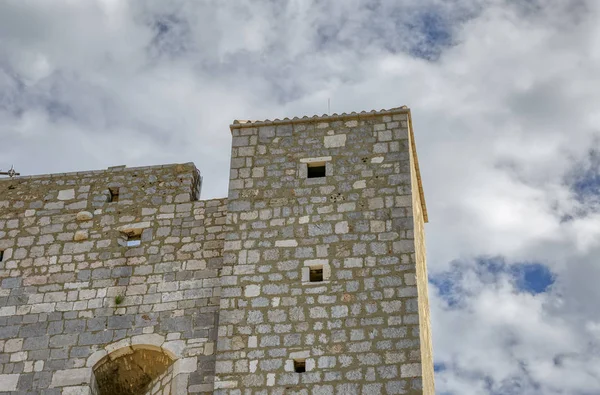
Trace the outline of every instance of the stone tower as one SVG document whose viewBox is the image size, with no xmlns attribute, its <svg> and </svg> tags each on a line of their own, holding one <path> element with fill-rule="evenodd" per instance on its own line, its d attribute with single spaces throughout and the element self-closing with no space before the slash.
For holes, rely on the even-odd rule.
<svg viewBox="0 0 600 395">
<path fill-rule="evenodd" d="M 409 111 L 406 107 L 386 111 L 260 122 L 236 122 L 230 127 L 233 136 L 229 198 L 200 200 L 201 175 L 192 163 L 130 168 L 119 166 L 103 170 L 0 179 L 0 394 L 86 395 L 250 394 L 433 394 L 433 373 L 423 227 L 427 220 Z"/>
<path fill-rule="evenodd" d="M 433 394 L 433 365 L 429 318 L 424 228 L 427 218 L 409 110 L 404 107 L 387 111 L 258 122 L 235 122 L 231 127 L 233 137 L 228 205 L 228 228 L 224 242 L 215 390 L 218 394 Z"/>
</svg>

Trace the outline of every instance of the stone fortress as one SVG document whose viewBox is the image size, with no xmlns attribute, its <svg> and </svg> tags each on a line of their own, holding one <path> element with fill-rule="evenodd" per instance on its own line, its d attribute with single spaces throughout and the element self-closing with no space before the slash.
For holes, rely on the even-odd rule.
<svg viewBox="0 0 600 395">
<path fill-rule="evenodd" d="M 133 168 L 113 167 L 106 170 L 0 179 L 0 394 L 228 394 L 232 395 L 327 394 L 434 394 L 433 363 L 429 316 L 424 228 L 427 217 L 409 109 L 404 107 L 389 110 L 266 121 L 236 121 L 231 125 L 232 143 L 229 191 L 227 199 L 199 200 L 202 177 L 192 163 Z"/>
</svg>

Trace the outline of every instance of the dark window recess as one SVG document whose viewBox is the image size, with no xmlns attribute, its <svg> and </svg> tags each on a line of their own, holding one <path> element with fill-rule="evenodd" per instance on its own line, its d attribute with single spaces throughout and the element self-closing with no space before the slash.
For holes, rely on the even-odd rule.
<svg viewBox="0 0 600 395">
<path fill-rule="evenodd" d="M 109 202 L 118 202 L 119 200 L 119 188 L 109 188 L 109 192 L 110 194 L 109 198 Z"/>
<path fill-rule="evenodd" d="M 322 282 L 323 280 L 323 268 L 324 267 L 321 266 L 317 267 L 310 267 L 309 272 L 309 281 L 312 282 Z"/>
<path fill-rule="evenodd" d="M 318 163 L 308 163 L 307 170 L 307 178 L 318 178 L 325 177 L 326 175 L 326 166 L 324 162 L 320 162 Z"/>
<path fill-rule="evenodd" d="M 299 373 L 303 373 L 306 371 L 305 366 L 305 361 L 303 358 L 302 360 L 298 359 L 296 360 L 294 360 L 294 368 L 295 372 Z"/>
<path fill-rule="evenodd" d="M 3 261 L 4 251 L 2 250 L 0 250 L 0 262 Z"/>
<path fill-rule="evenodd" d="M 135 235 L 131 235 L 127 236 L 126 242 L 126 246 L 129 247 L 135 247 L 141 245 L 141 234 L 137 234 Z"/>
</svg>

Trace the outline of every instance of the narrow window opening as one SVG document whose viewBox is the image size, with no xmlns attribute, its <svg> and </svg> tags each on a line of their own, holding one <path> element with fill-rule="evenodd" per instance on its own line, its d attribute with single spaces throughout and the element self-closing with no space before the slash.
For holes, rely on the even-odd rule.
<svg viewBox="0 0 600 395">
<path fill-rule="evenodd" d="M 3 261 L 4 254 L 4 250 L 0 250 L 0 262 Z"/>
<path fill-rule="evenodd" d="M 326 176 L 326 166 L 325 162 L 313 162 L 307 164 L 307 178 L 321 178 Z"/>
<path fill-rule="evenodd" d="M 129 247 L 133 247 L 140 246 L 141 244 L 141 234 L 134 234 L 132 235 L 128 235 L 126 241 L 126 246 Z"/>
<path fill-rule="evenodd" d="M 110 194 L 109 198 L 109 202 L 118 202 L 119 200 L 119 188 L 115 187 L 116 188 L 109 188 L 109 192 Z"/>
<path fill-rule="evenodd" d="M 306 371 L 305 364 L 305 359 L 294 359 L 294 369 L 296 373 L 303 373 Z"/>
<path fill-rule="evenodd" d="M 323 280 L 323 267 L 324 266 L 320 265 L 318 266 L 314 266 L 310 267 L 309 272 L 309 281 L 312 282 L 322 282 Z"/>
</svg>

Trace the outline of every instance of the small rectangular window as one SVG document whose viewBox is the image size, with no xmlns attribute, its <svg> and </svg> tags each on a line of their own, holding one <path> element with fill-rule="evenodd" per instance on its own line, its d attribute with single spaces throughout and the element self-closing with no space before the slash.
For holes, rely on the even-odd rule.
<svg viewBox="0 0 600 395">
<path fill-rule="evenodd" d="M 307 163 L 307 178 L 321 178 L 326 176 L 326 163 L 324 162 L 313 162 L 311 163 Z"/>
<path fill-rule="evenodd" d="M 0 262 L 3 261 L 4 255 L 4 250 L 0 250 Z"/>
<path fill-rule="evenodd" d="M 321 265 L 319 266 L 311 266 L 309 270 L 309 281 L 312 282 L 322 282 L 323 280 L 323 266 Z"/>
<path fill-rule="evenodd" d="M 304 373 L 306 370 L 305 363 L 305 359 L 294 359 L 294 368 L 295 372 L 300 373 Z"/>
<path fill-rule="evenodd" d="M 119 200 L 119 188 L 115 187 L 113 188 L 109 188 L 110 197 L 109 198 L 109 202 L 118 202 Z"/>
<path fill-rule="evenodd" d="M 128 247 L 133 247 L 140 246 L 141 244 L 141 234 L 134 234 L 136 235 L 131 235 L 127 236 L 126 245 Z"/>
</svg>

